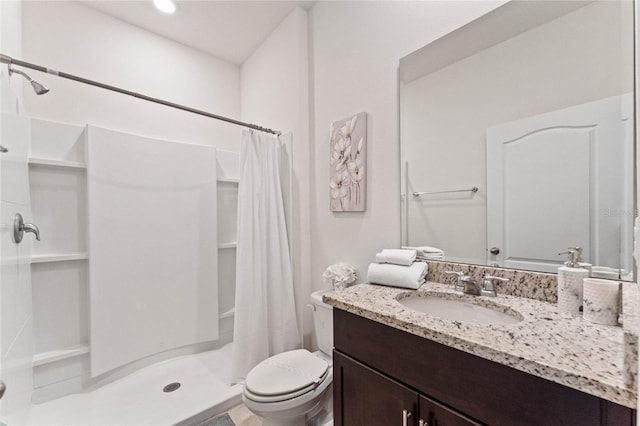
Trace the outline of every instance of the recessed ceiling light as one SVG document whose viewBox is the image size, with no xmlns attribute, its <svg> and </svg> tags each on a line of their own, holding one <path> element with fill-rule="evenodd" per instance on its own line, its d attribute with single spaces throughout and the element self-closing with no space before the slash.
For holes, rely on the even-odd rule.
<svg viewBox="0 0 640 426">
<path fill-rule="evenodd" d="M 153 2 L 156 7 L 156 8 L 165 13 L 170 14 L 175 12 L 176 10 L 176 6 L 173 0 L 154 0 Z"/>
</svg>

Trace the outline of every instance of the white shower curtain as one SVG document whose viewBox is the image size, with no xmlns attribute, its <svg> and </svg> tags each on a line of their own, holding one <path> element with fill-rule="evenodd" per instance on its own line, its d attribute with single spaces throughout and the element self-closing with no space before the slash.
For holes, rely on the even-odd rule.
<svg viewBox="0 0 640 426">
<path fill-rule="evenodd" d="M 247 374 L 256 364 L 272 355 L 297 348 L 301 345 L 295 309 L 292 270 L 280 177 L 280 153 L 283 148 L 282 143 L 275 135 L 254 131 L 243 131 L 240 155 L 240 179 L 238 199 L 238 238 L 236 264 L 236 288 L 232 377 L 234 382 L 243 381 Z"/>
</svg>

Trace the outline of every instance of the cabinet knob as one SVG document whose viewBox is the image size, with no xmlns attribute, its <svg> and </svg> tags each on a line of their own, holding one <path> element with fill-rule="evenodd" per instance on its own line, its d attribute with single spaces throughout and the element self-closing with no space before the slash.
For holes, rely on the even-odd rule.
<svg viewBox="0 0 640 426">
<path fill-rule="evenodd" d="M 497 247 L 493 247 L 489 250 L 492 255 L 498 255 L 500 253 L 500 249 Z"/>
<path fill-rule="evenodd" d="M 429 423 L 425 421 L 422 419 L 420 419 L 419 422 L 419 426 L 429 426 Z"/>
<path fill-rule="evenodd" d="M 403 410 L 402 413 L 402 426 L 408 426 L 408 421 L 409 419 L 412 415 L 412 413 L 407 410 Z"/>
</svg>

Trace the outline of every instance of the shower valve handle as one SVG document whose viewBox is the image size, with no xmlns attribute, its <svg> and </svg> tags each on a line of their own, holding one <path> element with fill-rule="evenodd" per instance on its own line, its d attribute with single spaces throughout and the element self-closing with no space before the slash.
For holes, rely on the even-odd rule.
<svg viewBox="0 0 640 426">
<path fill-rule="evenodd" d="M 39 228 L 35 224 L 29 223 L 24 223 L 22 215 L 20 213 L 16 213 L 14 220 L 14 239 L 16 243 L 20 243 L 22 240 L 25 232 L 34 233 L 37 240 L 40 241 Z"/>
</svg>

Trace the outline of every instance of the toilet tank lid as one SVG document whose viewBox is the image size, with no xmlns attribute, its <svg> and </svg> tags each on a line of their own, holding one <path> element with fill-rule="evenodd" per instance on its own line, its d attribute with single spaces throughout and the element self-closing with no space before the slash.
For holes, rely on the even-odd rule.
<svg viewBox="0 0 640 426">
<path fill-rule="evenodd" d="M 261 362 L 250 371 L 246 378 L 245 385 L 249 391 L 257 395 L 268 396 L 273 396 L 291 393 L 310 386 L 319 384 L 323 379 L 328 369 L 328 362 L 303 349 L 286 352 L 273 356 Z"/>
<path fill-rule="evenodd" d="M 326 289 L 322 289 L 311 293 L 310 298 L 311 303 L 317 306 L 320 305 L 324 306 L 328 308 L 332 308 L 331 306 L 323 302 L 322 297 L 325 294 L 331 292 L 331 291 Z"/>
</svg>

